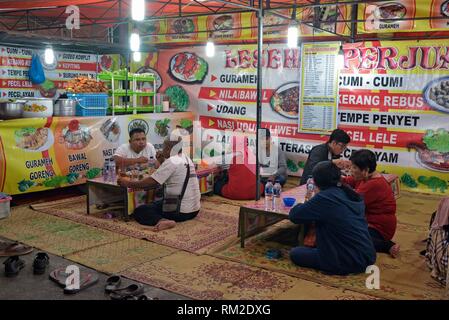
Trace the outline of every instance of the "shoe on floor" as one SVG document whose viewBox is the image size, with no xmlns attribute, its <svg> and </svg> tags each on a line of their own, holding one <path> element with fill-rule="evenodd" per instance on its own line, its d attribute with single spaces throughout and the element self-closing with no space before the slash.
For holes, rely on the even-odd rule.
<svg viewBox="0 0 449 320">
<path fill-rule="evenodd" d="M 29 246 L 24 245 L 17 242 L 11 243 L 3 243 L 3 241 L 0 245 L 0 257 L 4 257 L 17 256 L 28 254 L 32 252 L 33 248 Z"/>
<path fill-rule="evenodd" d="M 113 275 L 106 280 L 105 292 L 107 293 L 111 293 L 112 291 L 117 290 L 121 282 L 121 277 L 118 275 Z"/>
<path fill-rule="evenodd" d="M 8 277 L 13 277 L 18 275 L 19 271 L 25 267 L 25 262 L 22 260 L 17 256 L 12 256 L 7 259 L 4 263 L 5 267 L 5 276 Z"/>
<path fill-rule="evenodd" d="M 49 256 L 44 252 L 38 252 L 36 256 L 33 263 L 33 273 L 37 275 L 41 275 L 45 273 L 46 269 L 49 265 Z"/>
<path fill-rule="evenodd" d="M 123 300 L 126 296 L 128 300 L 130 296 L 139 296 L 143 294 L 144 293 L 144 289 L 143 285 L 139 284 L 132 284 L 127 287 L 111 291 L 110 297 L 114 300 Z"/>
</svg>

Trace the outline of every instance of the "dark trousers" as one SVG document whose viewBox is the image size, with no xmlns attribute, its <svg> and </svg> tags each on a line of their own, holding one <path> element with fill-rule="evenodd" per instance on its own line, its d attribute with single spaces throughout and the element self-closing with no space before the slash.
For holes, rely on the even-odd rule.
<svg viewBox="0 0 449 320">
<path fill-rule="evenodd" d="M 133 213 L 133 218 L 140 224 L 145 225 L 154 226 L 162 219 L 172 220 L 176 222 L 181 222 L 185 221 L 190 220 L 196 217 L 199 211 L 194 212 L 190 213 L 177 213 L 163 212 L 162 207 L 162 201 L 156 201 L 151 204 L 147 205 L 142 205 L 136 208 Z"/>
<path fill-rule="evenodd" d="M 381 234 L 380 232 L 373 228 L 369 227 L 368 229 L 374 246 L 376 251 L 376 252 L 385 253 L 389 253 L 391 248 L 391 247 L 395 245 L 395 243 L 390 240 L 385 240 Z"/>
<path fill-rule="evenodd" d="M 219 176 L 215 177 L 214 188 L 214 194 L 222 196 L 220 195 L 222 195 L 221 191 L 223 187 L 223 186 L 227 184 L 229 179 L 227 170 L 226 170 L 222 172 L 221 173 Z"/>
<path fill-rule="evenodd" d="M 290 252 L 290 258 L 292 262 L 299 266 L 308 268 L 312 268 L 320 271 L 319 253 L 317 248 L 301 247 L 294 247 Z"/>
</svg>

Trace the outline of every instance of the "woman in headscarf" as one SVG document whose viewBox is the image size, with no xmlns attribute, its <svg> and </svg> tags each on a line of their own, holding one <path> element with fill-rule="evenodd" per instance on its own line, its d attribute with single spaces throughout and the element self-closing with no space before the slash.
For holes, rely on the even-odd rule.
<svg viewBox="0 0 449 320">
<path fill-rule="evenodd" d="M 256 157 L 249 149 L 247 137 L 239 136 L 233 136 L 232 141 L 232 145 L 233 157 L 229 169 L 222 173 L 222 176 L 217 179 L 214 185 L 214 193 L 229 199 L 238 200 L 251 200 L 256 198 Z M 263 194 L 263 184 L 260 184 L 260 193 Z"/>
<path fill-rule="evenodd" d="M 444 285 L 449 286 L 448 276 L 449 242 L 449 197 L 445 197 L 441 201 L 431 224 L 429 237 L 427 242 L 426 257 L 427 264 L 431 270 L 431 276 Z"/>
<path fill-rule="evenodd" d="M 349 187 L 340 183 L 341 171 L 332 161 L 324 161 L 317 164 L 311 172 L 318 191 L 316 195 L 304 204 L 299 204 L 290 210 L 289 219 L 293 222 L 299 224 L 316 223 L 316 248 L 302 247 L 293 248 L 290 253 L 291 260 L 296 264 L 303 267 L 318 269 L 327 273 L 342 275 L 365 272 L 367 267 L 375 263 L 376 253 L 368 231 L 368 225 L 365 218 L 365 207 L 362 197 Z"/>
</svg>

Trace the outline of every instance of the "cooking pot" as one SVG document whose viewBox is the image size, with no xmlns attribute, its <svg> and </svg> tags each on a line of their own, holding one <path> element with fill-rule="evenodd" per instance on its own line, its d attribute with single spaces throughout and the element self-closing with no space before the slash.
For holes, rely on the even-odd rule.
<svg viewBox="0 0 449 320">
<path fill-rule="evenodd" d="M 53 114 L 53 101 L 52 99 L 42 98 L 34 98 L 30 99 L 25 99 L 25 104 L 23 110 L 23 116 L 24 118 L 47 117 L 51 117 Z"/>
<path fill-rule="evenodd" d="M 12 119 L 21 118 L 23 113 L 24 103 L 20 102 L 1 102 L 0 105 L 0 119 L 9 120 L 7 119 Z"/>
<path fill-rule="evenodd" d="M 62 117 L 69 116 L 75 116 L 76 114 L 76 109 L 77 101 L 73 99 L 58 99 L 55 104 L 54 109 L 54 116 L 58 116 Z"/>
</svg>

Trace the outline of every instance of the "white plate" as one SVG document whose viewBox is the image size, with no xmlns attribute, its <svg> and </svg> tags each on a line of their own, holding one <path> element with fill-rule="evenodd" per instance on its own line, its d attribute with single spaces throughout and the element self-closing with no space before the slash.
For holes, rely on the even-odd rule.
<svg viewBox="0 0 449 320">
<path fill-rule="evenodd" d="M 449 171 L 449 170 L 444 170 L 438 169 L 431 167 L 423 162 L 420 158 L 419 153 L 420 152 L 416 152 L 415 157 L 417 163 L 423 167 L 432 171 L 440 172 L 444 173 L 448 173 Z"/>
<path fill-rule="evenodd" d="M 430 93 L 430 89 L 434 87 L 439 83 L 443 81 L 449 81 L 449 77 L 445 77 L 437 79 L 436 79 L 427 84 L 423 92 L 423 96 L 424 100 L 428 105 L 434 109 L 445 113 L 449 113 L 449 108 L 446 108 L 440 105 L 434 101 L 429 97 Z"/>
<path fill-rule="evenodd" d="M 44 145 L 37 149 L 29 149 L 19 148 L 22 150 L 26 152 L 40 152 L 48 150 L 54 143 L 54 137 L 52 131 L 47 128 L 47 134 L 48 132 L 47 140 Z"/>
<path fill-rule="evenodd" d="M 270 99 L 270 105 L 273 110 L 274 111 L 283 116 L 288 118 L 297 119 L 299 114 L 299 82 L 289 82 L 282 85 L 275 90 L 272 97 Z M 297 86 L 298 90 L 298 101 L 297 99 L 298 109 L 295 115 L 287 112 L 283 110 L 276 110 L 276 109 L 272 102 L 272 98 L 274 94 L 282 92 L 292 88 Z"/>
</svg>

